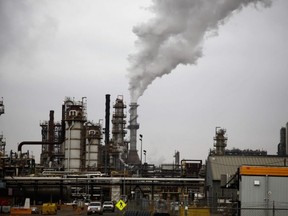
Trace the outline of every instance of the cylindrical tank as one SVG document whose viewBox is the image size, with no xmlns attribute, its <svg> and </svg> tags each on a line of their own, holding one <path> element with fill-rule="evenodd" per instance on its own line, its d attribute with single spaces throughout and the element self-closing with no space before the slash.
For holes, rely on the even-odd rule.
<svg viewBox="0 0 288 216">
<path fill-rule="evenodd" d="M 81 136 L 81 132 L 82 124 L 79 122 L 72 121 L 71 124 L 67 124 L 66 129 L 67 136 L 65 142 L 65 170 L 70 171 L 76 171 L 74 172 L 80 171 L 80 166 L 81 162 L 80 157 L 81 150 L 80 146 Z"/>
<path fill-rule="evenodd" d="M 80 144 L 81 140 L 81 130 L 83 125 L 81 122 L 73 121 L 66 125 L 66 133 L 67 135 L 65 141 L 65 170 L 69 171 L 73 171 L 77 172 L 80 171 L 81 159 L 80 160 L 81 150 Z"/>
<path fill-rule="evenodd" d="M 85 109 L 82 102 L 75 102 L 67 99 L 66 103 L 65 116 L 65 132 L 66 136 L 64 144 L 64 166 L 66 171 L 73 171 L 77 172 L 81 171 L 82 165 L 81 161 L 82 159 L 81 157 L 85 147 L 84 148 L 85 143 L 83 142 L 82 135 L 83 130 L 86 119 L 84 112 Z"/>
<path fill-rule="evenodd" d="M 99 148 L 102 136 L 101 133 L 101 126 L 99 125 L 94 125 L 91 123 L 90 123 L 86 125 L 86 145 L 85 150 L 86 148 L 85 160 L 85 164 L 87 168 L 87 169 L 96 168 L 98 167 L 99 159 Z"/>
</svg>

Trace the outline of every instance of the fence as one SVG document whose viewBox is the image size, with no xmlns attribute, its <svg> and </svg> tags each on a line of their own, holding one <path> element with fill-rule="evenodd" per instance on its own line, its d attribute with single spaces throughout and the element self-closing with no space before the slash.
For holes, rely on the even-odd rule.
<svg viewBox="0 0 288 216">
<path fill-rule="evenodd" d="M 126 211 L 141 211 L 150 212 L 152 216 L 154 212 L 155 213 L 166 213 L 172 216 L 288 216 L 288 202 L 275 202 L 275 201 L 259 203 L 244 203 L 246 202 L 238 203 L 228 203 L 225 205 L 221 204 L 216 207 L 209 207 L 205 204 L 208 202 L 203 201 L 186 206 L 181 203 L 173 201 L 166 201 L 162 200 L 162 202 L 157 201 L 153 201 L 145 199 L 139 200 L 130 200 L 127 204 Z"/>
</svg>

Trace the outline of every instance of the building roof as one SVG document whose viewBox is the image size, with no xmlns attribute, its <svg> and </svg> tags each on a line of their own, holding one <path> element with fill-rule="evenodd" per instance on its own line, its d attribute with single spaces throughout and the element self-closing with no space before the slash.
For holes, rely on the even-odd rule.
<svg viewBox="0 0 288 216">
<path fill-rule="evenodd" d="M 208 157 L 207 164 L 207 168 L 210 173 L 211 177 L 213 181 L 218 180 L 220 181 L 221 177 L 222 174 L 234 175 L 237 171 L 238 168 L 242 165 L 250 165 L 271 166 L 287 166 L 288 164 L 288 157 L 270 156 L 228 156 L 230 155 L 219 156 L 213 155 Z"/>
</svg>

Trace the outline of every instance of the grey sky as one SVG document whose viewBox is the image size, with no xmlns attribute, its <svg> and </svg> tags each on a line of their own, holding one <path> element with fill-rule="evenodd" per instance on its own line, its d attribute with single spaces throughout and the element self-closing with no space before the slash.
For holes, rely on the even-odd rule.
<svg viewBox="0 0 288 216">
<path fill-rule="evenodd" d="M 215 134 L 215 127 L 219 126 L 227 129 L 228 148 L 246 148 L 267 150 L 269 154 L 275 154 L 279 143 L 280 129 L 288 120 L 288 60 L 288 24 L 287 20 L 288 2 L 284 0 L 273 0 L 272 6 L 268 7 L 250 5 L 235 13 L 214 31 L 205 34 L 205 40 L 201 41 L 203 55 L 191 65 L 178 65 L 170 74 L 155 79 L 138 100 L 139 106 L 138 110 L 140 127 L 138 132 L 143 134 L 143 149 L 147 149 L 147 161 L 153 163 L 172 162 L 175 150 L 179 150 L 181 159 L 205 159 L 210 148 L 213 148 L 213 138 Z M 138 51 L 134 44 L 138 37 L 132 32 L 133 27 L 147 23 L 152 15 L 145 8 L 154 3 L 148 0 L 136 1 L 132 0 L 114 1 L 71 0 L 49 1 L 24 0 L 20 1 L 0 0 L 0 97 L 4 98 L 5 114 L 0 116 L 0 128 L 7 142 L 6 151 L 16 151 L 18 143 L 25 140 L 40 140 L 42 132 L 38 122 L 49 119 L 49 110 L 55 110 L 55 119 L 60 121 L 62 102 L 67 95 L 78 100 L 87 96 L 88 119 L 97 122 L 105 117 L 105 94 L 111 94 L 111 104 L 115 101 L 117 95 L 123 95 L 127 105 L 130 101 L 128 73 L 134 72 L 126 69 L 130 67 L 128 56 Z M 40 147 L 25 146 L 22 151 L 31 150 L 39 159 Z"/>
</svg>

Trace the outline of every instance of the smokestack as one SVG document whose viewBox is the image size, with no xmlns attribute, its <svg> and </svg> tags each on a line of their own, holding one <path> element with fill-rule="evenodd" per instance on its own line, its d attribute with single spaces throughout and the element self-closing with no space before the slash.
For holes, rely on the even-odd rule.
<svg viewBox="0 0 288 216">
<path fill-rule="evenodd" d="M 105 119 L 105 157 L 104 155 L 105 159 L 105 173 L 107 173 L 108 163 L 109 154 L 108 156 L 109 141 L 109 137 L 110 129 L 109 131 L 110 125 L 110 95 L 108 94 L 106 94 L 106 102 Z"/>
<path fill-rule="evenodd" d="M 105 118 L 105 145 L 109 143 L 109 137 L 110 129 L 109 131 L 110 125 L 110 95 L 108 94 L 106 94 L 106 103 Z"/>
<path fill-rule="evenodd" d="M 139 125 L 137 122 L 138 115 L 137 114 L 137 107 L 139 106 L 137 103 L 133 102 L 130 105 L 130 111 L 129 109 L 130 115 L 130 119 L 128 129 L 130 129 L 130 148 L 128 154 L 127 163 L 130 164 L 139 164 L 140 162 L 139 157 L 137 151 L 137 130 L 139 129 Z"/>
<path fill-rule="evenodd" d="M 48 132 L 49 136 L 48 138 L 48 142 L 55 142 L 55 131 L 54 116 L 54 111 L 52 110 L 50 110 L 49 119 Z M 52 155 L 52 154 L 54 147 L 53 145 L 49 145 L 48 148 L 48 152 L 50 158 Z"/>
</svg>

